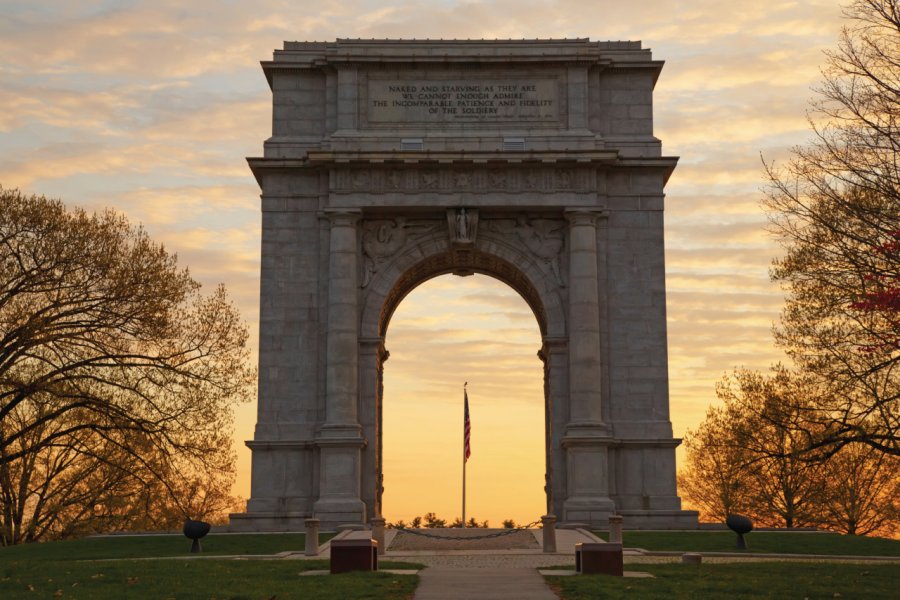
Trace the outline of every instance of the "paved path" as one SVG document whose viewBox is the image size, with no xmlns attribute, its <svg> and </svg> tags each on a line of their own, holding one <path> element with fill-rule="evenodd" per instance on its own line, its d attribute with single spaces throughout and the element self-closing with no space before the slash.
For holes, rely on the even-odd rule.
<svg viewBox="0 0 900 600">
<path fill-rule="evenodd" d="M 572 530 L 558 530 L 557 545 L 561 552 L 553 554 L 543 554 L 539 549 L 542 543 L 540 530 L 536 530 L 530 543 L 535 549 L 529 550 L 522 548 L 522 540 L 512 540 L 513 535 L 489 540 L 497 548 L 477 551 L 457 549 L 457 544 L 445 541 L 421 539 L 423 543 L 415 544 L 416 550 L 410 549 L 408 544 L 393 544 L 393 538 L 386 537 L 388 551 L 383 558 L 423 563 L 429 567 L 418 572 L 420 581 L 413 600 L 558 600 L 536 569 L 545 566 L 574 564 L 574 544 L 579 541 L 593 541 L 597 539 L 589 532 Z M 516 542 L 504 548 L 504 541 Z M 451 532 L 440 532 L 446 536 Z"/>
<path fill-rule="evenodd" d="M 419 584 L 412 600 L 558 600 L 557 596 L 549 589 L 542 576 L 533 569 L 525 568 L 506 568 L 502 569 L 478 568 L 430 567 L 419 572 Z"/>
</svg>

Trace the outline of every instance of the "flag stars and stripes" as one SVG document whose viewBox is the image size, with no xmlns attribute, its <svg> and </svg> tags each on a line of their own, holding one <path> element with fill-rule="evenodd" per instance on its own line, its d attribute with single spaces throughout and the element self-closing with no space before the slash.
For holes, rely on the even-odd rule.
<svg viewBox="0 0 900 600">
<path fill-rule="evenodd" d="M 471 426 L 469 408 L 467 392 L 464 385 L 464 458 L 467 462 L 471 455 Z"/>
</svg>

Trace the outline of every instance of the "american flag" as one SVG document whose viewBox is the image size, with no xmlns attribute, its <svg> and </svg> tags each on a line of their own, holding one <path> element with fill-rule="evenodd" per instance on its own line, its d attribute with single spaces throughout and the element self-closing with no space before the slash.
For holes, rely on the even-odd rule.
<svg viewBox="0 0 900 600">
<path fill-rule="evenodd" d="M 467 461 L 471 454 L 471 447 L 470 443 L 471 433 L 471 428 L 467 392 L 464 385 L 464 460 Z"/>
</svg>

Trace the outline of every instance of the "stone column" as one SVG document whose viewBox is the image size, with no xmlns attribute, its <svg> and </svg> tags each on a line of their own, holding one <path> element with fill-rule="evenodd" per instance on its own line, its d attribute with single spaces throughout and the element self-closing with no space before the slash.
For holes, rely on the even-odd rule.
<svg viewBox="0 0 900 600">
<path fill-rule="evenodd" d="M 567 498 L 564 504 L 563 522 L 572 523 L 588 523 L 603 526 L 615 507 L 608 493 L 608 448 L 611 430 L 602 417 L 602 389 L 599 282 L 598 277 L 597 220 L 601 215 L 595 211 L 576 209 L 565 212 L 569 223 L 569 419 L 561 445 L 566 448 Z"/>
<path fill-rule="evenodd" d="M 362 466 L 362 499 L 366 504 L 368 514 L 375 515 L 381 514 L 382 460 L 382 411 L 381 407 L 382 389 L 381 380 L 384 361 L 388 355 L 381 337 L 359 338 L 359 420 L 364 436 L 368 443 L 363 453 Z"/>
<path fill-rule="evenodd" d="M 357 227 L 359 212 L 330 212 L 330 233 L 326 362 L 326 422 L 328 426 L 349 426 L 359 428 L 357 412 L 358 380 L 358 306 Z"/>
<path fill-rule="evenodd" d="M 580 211 L 568 211 L 566 215 L 569 221 L 569 324 L 570 404 L 570 425 L 596 426 L 602 424 L 601 401 L 600 317 L 598 282 L 597 241 L 596 227 L 597 213 L 584 210 Z"/>
<path fill-rule="evenodd" d="M 320 449 L 320 480 L 319 499 L 314 506 L 314 515 L 329 527 L 346 523 L 366 523 L 365 505 L 361 499 L 361 450 L 365 444 L 358 418 L 358 309 L 357 224 L 360 216 L 358 211 L 336 211 L 327 214 L 330 221 L 329 246 L 328 305 L 326 355 L 326 395 L 325 422 L 320 428 L 317 444 Z"/>
<path fill-rule="evenodd" d="M 567 474 L 565 450 L 562 444 L 569 418 L 568 413 L 569 384 L 568 379 L 568 343 L 565 337 L 544 337 L 542 347 L 539 354 L 544 362 L 545 370 L 545 412 L 548 423 L 547 439 L 548 449 L 546 480 L 547 480 L 548 514 L 563 515 L 563 504 L 567 497 Z"/>
<path fill-rule="evenodd" d="M 373 517 L 371 521 L 372 523 L 372 538 L 375 539 L 378 545 L 377 552 L 379 555 L 383 555 L 386 551 L 385 544 L 385 530 L 386 520 L 382 517 Z"/>
</svg>

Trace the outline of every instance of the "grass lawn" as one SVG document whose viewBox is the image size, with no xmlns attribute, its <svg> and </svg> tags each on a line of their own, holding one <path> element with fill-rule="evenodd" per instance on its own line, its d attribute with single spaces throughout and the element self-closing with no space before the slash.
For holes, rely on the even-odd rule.
<svg viewBox="0 0 900 600">
<path fill-rule="evenodd" d="M 302 571 L 328 568 L 328 560 L 124 560 L 118 561 L 0 560 L 0 599 L 58 599 L 108 600 L 136 599 L 271 600 L 301 599 L 334 600 L 366 599 L 381 600 L 406 600 L 411 598 L 418 581 L 418 576 L 399 576 L 386 573 L 353 573 L 331 576 L 299 576 Z M 413 568 L 419 565 L 383 563 L 379 568 Z"/>
<path fill-rule="evenodd" d="M 711 599 L 756 598 L 807 598 L 811 600 L 819 598 L 864 599 L 897 599 L 897 583 L 900 579 L 900 565 L 892 564 L 755 563 L 738 564 L 671 565 L 626 565 L 626 569 L 648 572 L 656 575 L 654 579 L 622 578 L 602 575 L 559 577 L 547 577 L 548 582 L 563 600 L 588 600 L 630 598 L 650 599 L 695 598 Z"/>
<path fill-rule="evenodd" d="M 190 555 L 191 540 L 179 535 L 116 536 L 99 538 L 87 538 L 49 543 L 26 544 L 9 547 L 0 547 L 0 564 L 13 560 L 77 560 L 119 558 L 169 557 Z M 201 540 L 203 555 L 265 554 L 273 554 L 285 551 L 303 551 L 305 546 L 305 534 L 286 533 L 282 534 L 248 534 L 234 535 L 210 534 Z M 320 544 L 329 539 L 334 534 L 320 534 Z"/>
<path fill-rule="evenodd" d="M 827 555 L 892 556 L 900 556 L 900 540 L 858 536 L 853 536 L 821 532 L 775 532 L 755 531 L 745 536 L 749 553 L 821 554 Z M 624 531 L 623 542 L 626 547 L 660 551 L 731 552 L 739 552 L 736 547 L 737 535 L 729 531 L 678 531 L 668 532 L 646 531 Z M 605 532 L 597 532 L 604 539 L 609 539 Z"/>
</svg>

